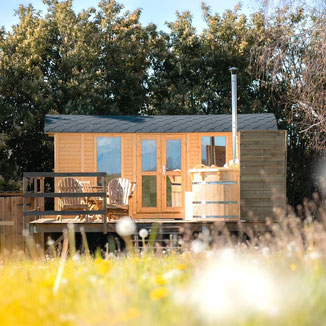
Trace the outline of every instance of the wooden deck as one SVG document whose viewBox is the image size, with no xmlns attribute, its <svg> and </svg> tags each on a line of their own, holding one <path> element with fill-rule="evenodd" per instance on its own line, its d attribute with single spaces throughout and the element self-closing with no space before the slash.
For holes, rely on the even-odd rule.
<svg viewBox="0 0 326 326">
<path fill-rule="evenodd" d="M 137 227 L 137 232 L 143 228 L 151 229 L 154 223 L 160 227 L 171 232 L 179 232 L 186 229 L 190 230 L 193 232 L 198 232 L 202 231 L 203 227 L 215 227 L 221 229 L 225 227 L 231 232 L 238 232 L 240 231 L 245 232 L 251 230 L 258 232 L 265 232 L 270 229 L 265 223 L 257 222 L 230 222 L 218 221 L 215 219 L 198 219 L 189 221 L 187 220 L 161 219 L 133 219 Z M 58 221 L 54 218 L 41 218 L 30 223 L 30 226 L 34 228 L 34 232 L 43 233 L 61 232 L 68 227 L 68 224 L 73 224 L 76 232 L 80 232 L 82 227 L 86 233 L 93 232 L 103 233 L 103 220 L 84 221 L 66 218 Z M 111 220 L 107 222 L 107 228 L 108 232 L 116 232 L 116 228 L 117 220 Z"/>
</svg>

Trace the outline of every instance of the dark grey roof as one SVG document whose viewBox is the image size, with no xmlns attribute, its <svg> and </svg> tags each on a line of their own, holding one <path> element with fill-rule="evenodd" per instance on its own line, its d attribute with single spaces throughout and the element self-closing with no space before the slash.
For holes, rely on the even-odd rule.
<svg viewBox="0 0 326 326">
<path fill-rule="evenodd" d="M 145 116 L 102 116 L 80 115 L 47 115 L 45 118 L 45 132 L 48 133 L 172 133 L 195 132 L 227 132 L 231 131 L 232 115 L 167 115 Z M 274 114 L 238 114 L 238 130 L 277 130 L 277 123 Z"/>
</svg>

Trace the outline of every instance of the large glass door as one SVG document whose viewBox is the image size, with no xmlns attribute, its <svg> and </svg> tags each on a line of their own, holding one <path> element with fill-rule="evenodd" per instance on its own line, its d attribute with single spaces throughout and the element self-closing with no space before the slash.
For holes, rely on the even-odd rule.
<svg viewBox="0 0 326 326">
<path fill-rule="evenodd" d="M 161 166 L 160 136 L 138 136 L 137 139 L 137 212 L 157 212 L 160 210 L 161 184 L 160 174 Z"/>
<path fill-rule="evenodd" d="M 185 176 L 183 175 L 185 170 L 184 163 L 185 165 L 184 152 L 183 147 L 186 145 L 182 136 L 161 136 L 162 150 L 162 212 L 180 212 L 184 206 L 184 190 Z"/>
<path fill-rule="evenodd" d="M 137 136 L 137 212 L 142 213 L 166 213 L 170 212 L 181 213 L 184 207 L 185 159 L 185 145 L 184 136 L 157 136 Z"/>
</svg>

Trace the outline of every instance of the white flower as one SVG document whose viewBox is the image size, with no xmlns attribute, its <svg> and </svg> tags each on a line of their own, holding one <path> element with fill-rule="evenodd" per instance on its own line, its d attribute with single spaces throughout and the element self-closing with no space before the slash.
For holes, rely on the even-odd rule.
<svg viewBox="0 0 326 326">
<path fill-rule="evenodd" d="M 250 315 L 252 313 L 263 313 L 272 316 L 279 314 L 281 306 L 280 302 L 282 298 L 280 293 L 276 289 L 274 281 L 272 277 L 263 267 L 256 263 L 235 254 L 231 254 L 230 251 L 224 252 L 214 259 L 210 259 L 209 263 L 201 267 L 198 276 L 190 289 L 188 300 L 197 310 L 200 316 L 210 322 L 220 320 Z"/>
<path fill-rule="evenodd" d="M 68 282 L 69 281 L 65 278 L 62 278 L 61 283 L 61 285 L 66 285 Z"/>
<path fill-rule="evenodd" d="M 182 273 L 180 271 L 176 269 L 171 269 L 173 270 L 170 270 L 163 275 L 163 277 L 165 280 L 169 280 L 177 277 Z"/>
<path fill-rule="evenodd" d="M 313 260 L 316 260 L 321 258 L 322 256 L 322 254 L 320 252 L 316 251 L 311 251 L 313 252 L 309 253 L 309 258 Z"/>
<path fill-rule="evenodd" d="M 203 241 L 197 239 L 197 240 L 192 241 L 191 246 L 191 251 L 196 254 L 200 253 L 204 251 L 206 247 L 204 243 L 205 242 L 201 242 Z"/>
<path fill-rule="evenodd" d="M 72 258 L 73 261 L 80 261 L 81 257 L 79 253 L 77 252 Z"/>
<path fill-rule="evenodd" d="M 263 256 L 268 257 L 270 256 L 270 249 L 268 247 L 264 247 L 263 249 L 262 247 L 262 252 Z"/>
<path fill-rule="evenodd" d="M 286 253 L 287 257 L 290 257 L 296 253 L 294 252 L 298 252 L 299 250 L 299 249 L 295 241 L 292 241 L 287 244 L 287 249 Z"/>
<path fill-rule="evenodd" d="M 50 238 L 49 238 L 47 242 L 48 247 L 49 246 L 53 246 L 55 243 L 55 241 Z"/>
<path fill-rule="evenodd" d="M 143 228 L 143 230 L 142 228 L 139 232 L 139 236 L 142 238 L 146 238 L 148 235 L 148 231 L 147 230 Z"/>
<path fill-rule="evenodd" d="M 124 217 L 123 217 L 117 222 L 116 229 L 117 233 L 122 237 L 129 236 L 135 233 L 136 231 L 136 225 L 132 220 L 130 217 L 126 216 Z"/>
<path fill-rule="evenodd" d="M 94 275 L 90 276 L 90 282 L 94 284 L 96 284 L 98 280 L 99 279 L 95 276 Z"/>
</svg>

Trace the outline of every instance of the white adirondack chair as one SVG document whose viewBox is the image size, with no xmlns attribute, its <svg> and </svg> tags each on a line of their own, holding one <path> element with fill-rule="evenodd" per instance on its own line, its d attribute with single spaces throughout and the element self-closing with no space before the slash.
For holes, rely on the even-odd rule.
<svg viewBox="0 0 326 326">
<path fill-rule="evenodd" d="M 129 215 L 129 201 L 133 194 L 135 187 L 136 183 L 124 178 L 115 178 L 110 181 L 108 185 L 108 190 L 107 192 L 109 200 L 107 206 L 107 214 L 109 218 L 122 216 Z"/>
<path fill-rule="evenodd" d="M 59 199 L 59 210 L 67 211 L 68 210 L 86 210 L 88 209 L 88 205 L 87 200 L 85 197 L 63 197 Z M 70 177 L 61 180 L 58 185 L 58 192 L 61 193 L 79 193 L 83 192 L 83 188 L 79 181 L 77 179 Z M 61 220 L 61 215 L 57 215 L 57 220 Z"/>
</svg>

